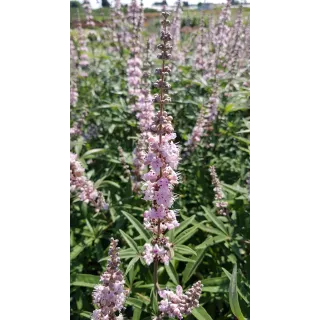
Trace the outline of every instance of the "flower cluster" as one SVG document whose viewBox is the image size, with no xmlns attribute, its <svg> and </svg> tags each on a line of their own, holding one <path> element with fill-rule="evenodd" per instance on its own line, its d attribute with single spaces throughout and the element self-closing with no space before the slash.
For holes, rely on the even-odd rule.
<svg viewBox="0 0 320 320">
<path fill-rule="evenodd" d="M 95 24 L 93 20 L 91 5 L 89 0 L 84 0 L 83 3 L 83 7 L 85 12 L 86 18 L 86 26 L 91 27 L 89 26 L 94 27 L 95 25 Z"/>
<path fill-rule="evenodd" d="M 175 9 L 173 19 L 171 26 L 172 41 L 172 45 L 174 48 L 171 59 L 174 61 L 179 62 L 180 64 L 184 62 L 185 57 L 183 52 L 179 49 L 180 38 L 181 34 L 181 15 L 182 17 L 181 1 L 177 0 Z"/>
<path fill-rule="evenodd" d="M 214 34 L 209 36 L 213 37 L 214 49 L 214 53 L 210 59 L 204 59 L 208 49 L 203 49 L 204 45 L 207 41 L 202 38 L 203 29 L 203 18 L 202 18 L 200 30 L 200 42 L 197 48 L 197 52 L 195 64 L 196 68 L 202 71 L 205 79 L 209 79 L 213 78 L 213 89 L 205 110 L 199 113 L 196 124 L 189 139 L 186 144 L 189 150 L 192 151 L 198 144 L 206 129 L 210 127 L 210 123 L 216 119 L 218 114 L 218 108 L 220 100 L 219 97 L 219 90 L 218 79 L 223 76 L 218 67 L 221 61 L 227 47 L 230 34 L 230 29 L 227 24 L 230 19 L 231 9 L 231 1 L 227 0 L 227 2 L 220 13 L 219 20 L 214 29 Z"/>
<path fill-rule="evenodd" d="M 145 167 L 144 162 L 145 154 L 146 156 L 147 141 L 152 123 L 155 115 L 154 111 L 154 107 L 150 91 L 148 78 L 150 74 L 150 68 L 152 64 L 150 60 L 150 42 L 148 41 L 145 48 L 144 53 L 144 57 L 143 61 L 141 82 L 140 93 L 135 104 L 131 108 L 132 111 L 136 112 L 136 117 L 138 121 L 139 128 L 141 132 L 137 145 L 133 153 L 134 177 L 133 185 L 133 189 L 135 192 L 139 192 L 141 188 L 141 178 Z"/>
<path fill-rule="evenodd" d="M 240 6 L 237 15 L 230 37 L 229 42 L 228 56 L 227 57 L 226 66 L 232 76 L 235 76 L 237 72 L 238 68 L 238 64 L 240 59 L 240 56 L 244 49 L 244 30 L 242 22 L 242 6 Z"/>
<path fill-rule="evenodd" d="M 107 210 L 108 206 L 104 199 L 102 193 L 98 191 L 94 186 L 93 182 L 88 179 L 84 176 L 84 169 L 81 164 L 77 159 L 77 155 L 70 152 L 70 192 L 76 192 L 81 200 L 86 203 L 90 203 L 94 207 L 96 212 L 98 212 L 102 209 L 103 210 Z"/>
<path fill-rule="evenodd" d="M 108 50 L 114 53 L 115 49 L 116 48 L 120 53 L 125 44 L 125 39 L 127 39 L 125 30 L 125 26 L 123 22 L 124 18 L 123 14 L 121 10 L 121 4 L 120 0 L 115 0 L 114 5 L 115 6 L 111 8 L 111 42 L 112 46 L 108 46 Z"/>
<path fill-rule="evenodd" d="M 224 197 L 223 190 L 222 192 L 221 184 L 216 173 L 215 167 L 213 166 L 210 167 L 210 172 L 212 179 L 212 183 L 214 187 L 215 199 L 215 204 L 218 210 L 218 213 L 221 215 L 226 215 L 226 208 L 228 204 L 227 202 L 223 201 Z"/>
<path fill-rule="evenodd" d="M 78 93 L 77 86 L 76 82 L 72 79 L 71 78 L 70 93 L 70 105 L 74 107 L 76 104 L 78 100 Z"/>
<path fill-rule="evenodd" d="M 135 97 L 139 97 L 140 91 L 140 86 L 142 74 L 141 68 L 142 66 L 142 62 L 139 56 L 141 49 L 141 29 L 143 21 L 143 8 L 139 7 L 136 0 L 133 0 L 128 8 L 128 13 L 127 18 L 131 26 L 132 40 L 130 48 L 131 53 L 131 57 L 128 61 L 128 68 L 127 72 L 128 76 L 128 80 L 129 94 Z"/>
<path fill-rule="evenodd" d="M 144 162 L 144 161 L 146 154 L 147 143 L 146 138 L 147 134 L 145 133 L 140 133 L 138 141 L 136 147 L 133 151 L 133 168 L 134 166 L 133 174 L 134 178 L 133 183 L 133 191 L 138 193 L 141 189 L 142 179 L 142 175 L 145 167 Z"/>
<path fill-rule="evenodd" d="M 76 138 L 82 134 L 83 126 L 85 122 L 85 118 L 86 118 L 88 113 L 86 109 L 77 120 L 74 122 L 72 127 L 70 129 L 70 134 L 71 138 Z"/>
<path fill-rule="evenodd" d="M 78 32 L 78 37 L 79 49 L 78 47 L 80 57 L 79 61 L 79 65 L 81 69 L 79 70 L 82 77 L 86 77 L 87 76 L 87 72 L 85 71 L 89 65 L 89 59 L 87 54 L 88 50 L 86 37 L 85 36 L 84 31 L 81 26 L 80 18 L 78 16 L 78 28 L 77 26 Z"/>
<path fill-rule="evenodd" d="M 202 290 L 202 286 L 201 281 L 198 281 L 188 290 L 184 293 L 182 288 L 179 284 L 176 288 L 176 292 L 169 290 L 160 290 L 159 294 L 162 299 L 159 305 L 159 311 L 161 312 L 160 319 L 165 316 L 172 317 L 176 317 L 179 319 L 183 319 L 183 316 L 189 315 L 192 311 L 192 309 L 199 306 L 199 301 Z"/>
<path fill-rule="evenodd" d="M 144 226 L 154 234 L 152 242 L 145 245 L 144 258 L 148 266 L 153 262 L 159 263 L 158 261 L 168 264 L 171 257 L 170 252 L 171 245 L 167 237 L 164 236 L 164 232 L 180 225 L 176 219 L 176 212 L 170 209 L 175 199 L 173 192 L 173 188 L 178 182 L 178 175 L 174 170 L 176 169 L 179 161 L 179 149 L 173 141 L 176 137 L 172 124 L 172 117 L 167 114 L 164 110 L 164 105 L 172 100 L 167 93 L 170 87 L 169 83 L 165 81 L 166 77 L 171 71 L 169 67 L 165 66 L 165 60 L 170 59 L 172 47 L 169 43 L 172 39 L 171 33 L 167 29 L 170 25 L 170 21 L 166 19 L 170 13 L 162 12 L 163 19 L 161 22 L 162 27 L 161 34 L 162 43 L 157 46 L 160 51 L 158 58 L 162 60 L 162 68 L 157 68 L 156 72 L 161 78 L 154 83 L 155 87 L 159 88 L 159 94 L 154 95 L 153 102 L 159 104 L 160 110 L 155 116 L 152 124 L 150 128 L 151 132 L 148 141 L 149 148 L 144 163 L 149 166 L 149 170 L 143 177 L 146 182 L 144 193 L 144 199 L 152 202 L 152 208 L 144 213 Z"/>
<path fill-rule="evenodd" d="M 195 55 L 195 61 L 194 65 L 196 69 L 202 71 L 202 73 L 203 73 L 207 66 L 207 60 L 206 56 L 208 51 L 207 44 L 208 43 L 205 30 L 204 24 L 204 20 L 203 13 L 201 19 L 200 24 L 199 37 L 197 37 L 198 40 Z"/>
<path fill-rule="evenodd" d="M 215 120 L 218 114 L 218 107 L 220 99 L 217 91 L 218 89 L 216 85 L 214 85 L 214 89 L 212 94 L 209 99 L 207 109 L 208 107 L 208 120 L 211 121 Z"/>
<path fill-rule="evenodd" d="M 199 143 L 204 133 L 207 122 L 205 117 L 205 113 L 204 110 L 201 110 L 198 116 L 196 124 L 192 131 L 191 135 L 186 143 L 186 145 L 189 150 L 189 151 L 193 151 Z"/>
<path fill-rule="evenodd" d="M 78 57 L 76 49 L 74 44 L 73 39 L 70 39 L 70 52 L 71 66 L 74 67 L 76 66 L 78 61 Z"/>
<path fill-rule="evenodd" d="M 231 0 L 227 0 L 226 4 L 223 8 L 219 16 L 219 18 L 218 22 L 216 26 L 216 33 L 214 36 L 214 44 L 216 55 L 216 59 L 224 55 L 224 52 L 227 47 L 229 34 L 230 29 L 227 24 L 229 22 L 231 15 Z"/>
<path fill-rule="evenodd" d="M 111 238 L 111 242 L 109 250 L 109 256 L 107 268 L 100 278 L 100 284 L 95 287 L 93 293 L 93 302 L 99 309 L 94 310 L 92 316 L 92 320 L 110 320 L 123 319 L 121 314 L 121 310 L 124 309 L 124 304 L 129 291 L 123 288 L 125 283 L 122 271 L 119 269 L 120 263 L 119 252 L 118 241 Z M 119 313 L 118 317 L 115 313 Z"/>
<path fill-rule="evenodd" d="M 136 103 L 131 107 L 131 111 L 136 112 L 136 117 L 139 123 L 139 128 L 142 133 L 146 133 L 150 131 L 150 128 L 153 121 L 154 115 L 154 108 L 151 94 L 150 93 L 149 84 L 147 80 L 150 74 L 149 70 L 151 65 L 149 51 L 150 45 L 148 41 L 146 46 L 145 51 L 144 61 L 141 69 L 136 68 L 135 70 L 137 75 L 139 76 L 139 80 L 136 80 L 140 83 L 140 87 L 137 90 L 137 94 L 138 94 Z"/>
</svg>

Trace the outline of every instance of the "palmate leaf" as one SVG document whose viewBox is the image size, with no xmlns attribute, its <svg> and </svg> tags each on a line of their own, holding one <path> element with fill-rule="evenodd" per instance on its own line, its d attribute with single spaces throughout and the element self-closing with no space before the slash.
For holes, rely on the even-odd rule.
<svg viewBox="0 0 320 320">
<path fill-rule="evenodd" d="M 148 242 L 151 236 L 151 235 L 137 219 L 130 214 L 124 211 L 121 211 L 131 223 L 142 237 L 146 242 Z"/>
<path fill-rule="evenodd" d="M 183 279 L 182 277 L 183 284 L 186 284 L 198 267 L 202 261 L 205 255 L 206 249 L 206 248 L 204 249 L 200 249 L 196 250 L 197 254 L 196 258 L 195 256 L 195 261 L 191 262 L 188 262 L 184 271 L 183 272 Z"/>
<path fill-rule="evenodd" d="M 212 318 L 202 306 L 200 306 L 198 307 L 193 309 L 192 312 L 193 316 L 197 319 L 200 320 L 213 320 Z"/>
<path fill-rule="evenodd" d="M 237 286 L 237 264 L 234 264 L 233 270 L 230 283 L 229 290 L 229 301 L 232 312 L 238 319 L 239 320 L 245 320 L 245 318 L 242 313 L 240 307 L 238 299 Z"/>
</svg>

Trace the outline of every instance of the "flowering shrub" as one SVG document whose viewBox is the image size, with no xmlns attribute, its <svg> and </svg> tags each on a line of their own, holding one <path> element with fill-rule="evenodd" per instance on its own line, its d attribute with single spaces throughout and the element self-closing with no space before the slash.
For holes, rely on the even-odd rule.
<svg viewBox="0 0 320 320">
<path fill-rule="evenodd" d="M 95 13 L 85 1 L 85 19 L 71 31 L 70 52 L 71 75 L 70 80 L 70 122 L 71 252 L 71 319 L 165 319 L 169 317 L 177 319 L 245 319 L 250 313 L 249 277 L 250 263 L 249 202 L 250 108 L 250 29 L 245 10 L 230 7 L 230 1 L 208 17 L 199 15 L 197 27 L 188 26 L 188 31 L 184 33 L 183 21 L 188 21 L 179 0 L 170 14 L 165 10 L 152 18 L 143 13 L 142 5 L 133 0 L 127 12 L 121 9 L 120 1 L 116 1 L 110 13 L 97 22 Z"/>
</svg>

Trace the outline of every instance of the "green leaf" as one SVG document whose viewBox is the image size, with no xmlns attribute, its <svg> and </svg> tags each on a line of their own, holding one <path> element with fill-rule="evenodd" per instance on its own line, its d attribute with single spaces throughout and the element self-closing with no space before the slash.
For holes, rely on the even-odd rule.
<svg viewBox="0 0 320 320">
<path fill-rule="evenodd" d="M 88 311 L 84 311 L 80 313 L 80 316 L 84 318 L 91 319 L 92 314 Z"/>
<path fill-rule="evenodd" d="M 186 241 L 191 237 L 193 236 L 193 234 L 197 232 L 198 228 L 194 226 L 190 228 L 189 228 L 181 233 L 178 237 L 175 238 L 175 242 L 174 243 L 175 245 L 179 244 L 183 244 Z"/>
<path fill-rule="evenodd" d="M 150 303 L 155 314 L 158 314 L 158 306 L 157 293 L 156 295 L 155 291 L 153 287 L 151 291 Z"/>
<path fill-rule="evenodd" d="M 232 312 L 239 320 L 245 320 L 245 319 L 241 311 L 238 299 L 237 286 L 237 264 L 234 264 L 233 270 L 230 283 L 229 290 L 229 301 Z"/>
<path fill-rule="evenodd" d="M 197 255 L 194 262 L 189 262 L 186 266 L 185 270 L 183 272 L 183 279 L 182 279 L 184 284 L 189 280 L 200 264 L 205 256 L 206 248 L 204 249 L 200 249 L 196 250 L 197 254 Z"/>
<path fill-rule="evenodd" d="M 70 260 L 72 260 L 76 258 L 86 247 L 91 246 L 94 240 L 94 239 L 91 238 L 84 240 L 84 244 L 79 244 L 73 247 L 71 252 L 70 255 Z"/>
<path fill-rule="evenodd" d="M 126 298 L 126 301 L 125 301 L 127 305 L 130 305 L 140 309 L 143 307 L 143 301 L 142 301 L 139 299 L 134 298 L 130 297 Z"/>
<path fill-rule="evenodd" d="M 184 256 L 179 253 L 175 252 L 175 256 L 174 254 L 173 260 L 181 261 L 185 262 L 189 262 L 193 263 L 195 260 L 189 258 Z"/>
<path fill-rule="evenodd" d="M 138 308 L 134 308 L 134 310 L 132 320 L 140 320 L 142 311 L 142 309 Z"/>
<path fill-rule="evenodd" d="M 121 211 L 131 223 L 143 238 L 146 242 L 148 242 L 151 236 L 150 234 L 137 219 L 130 214 L 124 211 Z"/>
<path fill-rule="evenodd" d="M 88 219 L 86 219 L 86 224 L 92 235 L 93 236 L 95 236 L 95 234 L 94 230 L 91 225 Z"/>
<path fill-rule="evenodd" d="M 209 314 L 208 315 L 207 311 L 201 306 L 198 307 L 193 309 L 192 312 L 193 315 L 196 319 L 201 320 L 213 320 Z"/>
<path fill-rule="evenodd" d="M 219 235 L 214 237 L 211 236 L 207 237 L 207 239 L 202 243 L 195 248 L 197 249 L 203 249 L 209 246 L 226 241 L 227 240 L 231 238 L 227 235 Z"/>
<path fill-rule="evenodd" d="M 131 248 L 137 253 L 139 253 L 138 245 L 136 243 L 129 235 L 124 232 L 125 231 L 120 230 L 120 232 L 122 236 L 130 247 Z"/>
<path fill-rule="evenodd" d="M 223 277 L 209 278 L 201 280 L 201 281 L 204 286 L 204 287 L 209 286 L 219 286 L 229 284 L 229 282 L 228 277 L 224 276 Z"/>
<path fill-rule="evenodd" d="M 238 293 L 244 301 L 248 304 L 249 304 L 249 298 L 247 293 L 245 289 L 244 291 L 244 288 L 240 289 L 238 285 L 237 288 Z M 222 268 L 222 269 L 227 276 L 230 281 L 232 276 L 232 275 L 224 268 Z M 247 285 L 247 284 L 244 280 L 243 283 Z"/>
<path fill-rule="evenodd" d="M 171 280 L 175 285 L 179 285 L 179 282 L 178 275 L 174 267 L 170 261 L 168 265 L 165 265 L 165 268 Z"/>
<path fill-rule="evenodd" d="M 193 224 L 203 231 L 217 235 L 225 235 L 222 231 L 216 228 L 209 226 L 204 225 L 202 224 L 207 222 L 206 221 L 202 223 Z"/>
<path fill-rule="evenodd" d="M 127 275 L 130 270 L 131 270 L 134 265 L 140 258 L 140 256 L 137 256 L 133 258 L 128 265 L 126 270 L 125 275 Z"/>
<path fill-rule="evenodd" d="M 228 292 L 228 286 L 224 287 L 216 286 L 207 286 L 202 288 L 202 292 L 219 293 L 224 292 Z"/>
<path fill-rule="evenodd" d="M 71 283 L 71 286 L 77 286 L 93 288 L 98 284 L 99 284 L 99 281 L 100 277 L 95 275 L 85 274 L 77 274 Z"/>
<path fill-rule="evenodd" d="M 250 145 L 250 140 L 249 140 L 245 138 L 233 135 L 230 135 L 241 142 L 245 143 L 246 144 Z"/>
<path fill-rule="evenodd" d="M 189 218 L 185 220 L 180 223 L 179 227 L 174 230 L 175 237 L 185 229 L 186 229 L 187 226 L 193 223 L 194 218 L 195 220 L 195 215 L 194 215 Z"/>
<path fill-rule="evenodd" d="M 207 208 L 203 206 L 201 206 L 202 208 L 205 212 L 206 217 L 214 223 L 224 234 L 228 235 L 228 233 L 224 225 L 218 218 L 214 213 Z"/>
<path fill-rule="evenodd" d="M 102 148 L 98 148 L 96 149 L 92 149 L 83 154 L 82 158 L 84 159 L 93 154 L 101 153 L 106 151 L 106 150 Z"/>
<path fill-rule="evenodd" d="M 119 189 L 121 189 L 121 186 L 117 183 L 113 181 L 107 180 L 104 181 L 100 184 L 103 185 L 108 185 L 108 184 L 113 186 Z"/>
<path fill-rule="evenodd" d="M 189 247 L 184 245 L 175 245 L 174 247 L 174 251 L 179 253 L 183 255 L 189 255 L 187 254 L 196 255 L 196 251 L 195 251 Z"/>
<path fill-rule="evenodd" d="M 234 186 L 235 185 L 230 185 L 223 183 L 221 183 L 224 189 L 226 189 L 229 193 L 230 191 L 233 192 L 235 194 L 239 193 L 246 194 L 248 193 L 248 190 L 247 189 L 242 187 L 238 185 Z"/>
</svg>

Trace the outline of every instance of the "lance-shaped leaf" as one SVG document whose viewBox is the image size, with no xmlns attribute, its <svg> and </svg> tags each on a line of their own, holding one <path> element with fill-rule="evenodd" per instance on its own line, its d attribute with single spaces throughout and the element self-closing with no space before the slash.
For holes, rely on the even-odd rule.
<svg viewBox="0 0 320 320">
<path fill-rule="evenodd" d="M 201 320 L 213 320 L 209 314 L 208 315 L 207 311 L 201 306 L 198 307 L 193 309 L 192 312 L 193 315 L 196 319 Z"/>
<path fill-rule="evenodd" d="M 184 245 L 175 245 L 174 247 L 174 251 L 177 253 L 179 253 L 183 255 L 189 255 L 187 254 L 191 255 L 189 254 L 193 255 L 196 255 L 196 251 L 195 251 L 189 247 Z"/>
<path fill-rule="evenodd" d="M 249 304 L 249 294 L 246 289 L 247 288 L 243 286 L 242 285 L 240 289 L 238 285 L 237 286 L 237 291 L 238 293 L 244 301 L 248 304 Z M 224 268 L 221 269 L 225 272 L 225 273 L 230 281 L 231 281 L 231 277 L 232 277 L 231 273 L 230 273 Z M 241 282 L 250 288 L 249 286 L 244 279 L 240 279 L 242 280 Z"/>
<path fill-rule="evenodd" d="M 211 220 L 224 234 L 228 235 L 227 229 L 226 228 L 222 222 L 218 218 L 214 213 L 207 208 L 203 206 L 201 206 L 205 212 L 205 214 L 208 220 Z"/>
<path fill-rule="evenodd" d="M 130 270 L 131 270 L 134 265 L 139 259 L 141 257 L 137 256 L 133 258 L 128 265 L 126 270 L 125 275 L 127 275 Z"/>
<path fill-rule="evenodd" d="M 200 250 L 196 250 L 197 254 L 197 255 L 194 262 L 189 262 L 186 266 L 185 270 L 183 272 L 183 279 L 182 279 L 184 284 L 189 280 L 196 270 L 202 261 L 205 255 L 206 249 L 198 249 Z"/>
<path fill-rule="evenodd" d="M 191 224 L 192 224 L 195 218 L 195 215 L 194 215 L 189 218 L 181 222 L 178 228 L 174 229 L 174 232 L 175 236 L 176 236 L 184 230 Z"/>
<path fill-rule="evenodd" d="M 148 242 L 151 236 L 150 234 L 138 220 L 130 214 L 124 211 L 121 211 L 131 223 L 138 232 L 146 242 Z"/>
<path fill-rule="evenodd" d="M 77 274 L 71 283 L 72 286 L 76 286 L 94 288 L 99 282 L 99 276 L 87 274 Z"/>
<path fill-rule="evenodd" d="M 239 320 L 245 320 L 245 318 L 242 313 L 240 307 L 238 298 L 237 287 L 237 264 L 234 264 L 233 270 L 230 283 L 229 290 L 229 301 L 232 312 Z"/>
<path fill-rule="evenodd" d="M 192 259 L 184 256 L 177 252 L 175 252 L 175 254 L 173 258 L 174 260 L 186 262 L 191 262 L 191 263 L 195 261 L 195 260 Z"/>
<path fill-rule="evenodd" d="M 207 239 L 202 243 L 195 248 L 197 249 L 203 249 L 209 246 L 223 242 L 231 238 L 227 235 L 219 235 L 214 237 L 211 236 L 207 237 Z"/>
<path fill-rule="evenodd" d="M 137 253 L 139 253 L 138 245 L 136 243 L 130 236 L 121 230 L 120 231 L 120 232 L 122 236 L 130 247 L 131 248 Z"/>
<path fill-rule="evenodd" d="M 175 245 L 182 244 L 184 243 L 197 232 L 198 228 L 194 226 L 194 227 L 189 228 L 181 233 L 177 236 L 174 242 Z"/>
<path fill-rule="evenodd" d="M 170 261 L 169 264 L 165 266 L 166 271 L 170 278 L 172 282 L 176 285 L 180 284 L 179 283 L 178 275 L 174 267 Z"/>
</svg>

